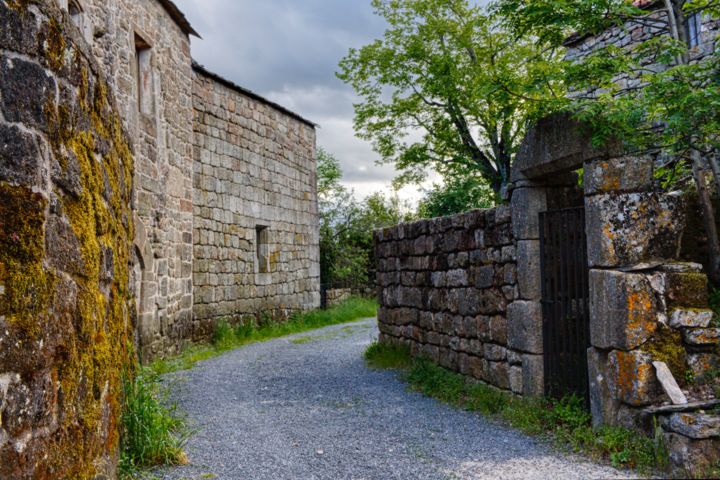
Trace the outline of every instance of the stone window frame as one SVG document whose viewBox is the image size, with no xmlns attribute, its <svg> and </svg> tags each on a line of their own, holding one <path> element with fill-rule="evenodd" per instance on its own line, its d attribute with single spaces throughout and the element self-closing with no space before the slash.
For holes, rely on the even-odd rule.
<svg viewBox="0 0 720 480">
<path fill-rule="evenodd" d="M 59 4 L 61 9 L 68 13 L 72 22 L 80 31 L 84 40 L 88 43 L 90 43 L 92 39 L 92 27 L 91 22 L 80 0 L 59 0 Z"/>
<path fill-rule="evenodd" d="M 255 272 L 259 274 L 266 274 L 270 273 L 269 250 L 269 226 L 260 224 L 257 224 L 255 228 Z"/>
<path fill-rule="evenodd" d="M 141 118 L 150 119 L 154 118 L 156 107 L 156 102 L 154 89 L 155 75 L 153 66 L 154 62 L 154 53 L 152 45 L 140 34 L 134 31 L 134 48 L 133 75 L 135 79 L 136 101 L 136 109 Z"/>
</svg>

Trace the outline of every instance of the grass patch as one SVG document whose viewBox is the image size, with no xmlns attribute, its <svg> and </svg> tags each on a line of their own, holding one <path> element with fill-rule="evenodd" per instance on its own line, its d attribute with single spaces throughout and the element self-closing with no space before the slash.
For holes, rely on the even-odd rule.
<svg viewBox="0 0 720 480">
<path fill-rule="evenodd" d="M 219 322 L 217 326 L 210 344 L 189 346 L 180 356 L 155 361 L 149 367 L 154 374 L 161 374 L 193 368 L 197 362 L 209 359 L 228 351 L 248 344 L 312 330 L 324 327 L 376 316 L 378 306 L 376 300 L 354 297 L 339 305 L 325 310 L 319 310 L 297 314 L 285 322 L 262 321 L 260 325 L 256 323 L 249 323 L 241 324 L 235 327 L 224 321 Z"/>
<path fill-rule="evenodd" d="M 518 397 L 487 385 L 468 381 L 464 376 L 445 369 L 425 359 L 412 359 L 407 348 L 373 343 L 364 354 L 370 367 L 401 369 L 411 389 L 463 409 L 494 417 L 529 434 L 547 437 L 559 445 L 587 455 L 594 459 L 610 461 L 615 467 L 638 469 L 642 474 L 658 470 L 666 470 L 669 466 L 668 455 L 660 434 L 653 438 L 649 438 L 634 431 L 617 427 L 592 428 L 590 414 L 583 408 L 581 399 L 573 396 L 560 400 Z"/>
<path fill-rule="evenodd" d="M 141 475 L 143 470 L 162 465 L 180 465 L 188 462 L 183 449 L 189 434 L 184 422 L 178 415 L 175 406 L 166 407 L 162 401 L 157 376 L 146 370 L 142 370 L 132 380 L 126 376 L 123 380 L 123 393 L 124 403 L 121 416 L 122 431 L 121 438 L 120 477 L 124 479 L 136 478 Z"/>
<path fill-rule="evenodd" d="M 412 365 L 412 361 L 409 352 L 406 348 L 398 346 L 391 346 L 382 344 L 375 342 L 368 347 L 364 354 L 365 359 L 370 366 L 374 368 L 387 369 L 407 369 Z"/>
</svg>

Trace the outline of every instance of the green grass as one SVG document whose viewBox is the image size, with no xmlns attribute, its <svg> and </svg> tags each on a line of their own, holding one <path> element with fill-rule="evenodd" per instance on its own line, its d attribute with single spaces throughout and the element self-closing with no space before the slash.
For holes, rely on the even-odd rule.
<svg viewBox="0 0 720 480">
<path fill-rule="evenodd" d="M 339 305 L 325 310 L 318 310 L 295 315 L 286 322 L 274 322 L 268 319 L 261 321 L 259 325 L 255 323 L 245 323 L 234 327 L 225 321 L 221 321 L 217 326 L 210 344 L 195 345 L 188 347 L 180 356 L 155 361 L 149 367 L 154 374 L 161 374 L 193 368 L 197 362 L 209 359 L 228 351 L 248 344 L 312 330 L 332 325 L 346 323 L 357 320 L 376 316 L 378 306 L 376 300 L 354 297 Z M 303 343 L 313 341 L 309 338 L 295 343 Z"/>
<path fill-rule="evenodd" d="M 367 362 L 372 368 L 389 369 L 405 369 L 411 367 L 412 361 L 406 349 L 399 347 L 385 345 L 375 342 L 369 346 L 364 355 Z"/>
<path fill-rule="evenodd" d="M 484 384 L 471 382 L 461 375 L 452 372 L 424 359 L 412 359 L 407 348 L 374 343 L 365 351 L 365 357 L 370 367 L 400 369 L 411 389 L 463 409 L 494 417 L 511 426 L 533 435 L 541 435 L 554 441 L 559 445 L 587 455 L 597 460 L 608 460 L 616 467 L 637 469 L 642 473 L 667 469 L 669 465 L 667 452 L 659 434 L 654 438 L 649 438 L 627 429 L 612 427 L 592 428 L 590 414 L 582 407 L 582 400 L 576 397 L 568 397 L 562 400 L 518 397 Z"/>
<path fill-rule="evenodd" d="M 183 448 L 188 438 L 189 434 L 184 422 L 178 415 L 175 406 L 167 407 L 163 404 L 157 377 L 147 370 L 141 370 L 132 380 L 126 376 L 123 380 L 123 396 L 124 402 L 121 417 L 122 430 L 121 437 L 120 477 L 125 479 L 141 477 L 146 469 L 162 465 L 179 465 L 187 462 Z"/>
</svg>

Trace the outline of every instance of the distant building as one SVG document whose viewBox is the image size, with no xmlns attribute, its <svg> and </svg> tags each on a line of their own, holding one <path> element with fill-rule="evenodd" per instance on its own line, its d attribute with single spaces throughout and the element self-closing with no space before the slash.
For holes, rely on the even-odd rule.
<svg viewBox="0 0 720 480">
<path fill-rule="evenodd" d="M 647 12 L 647 16 L 642 17 L 642 21 L 630 19 L 624 25 L 611 28 L 597 35 L 576 34 L 567 39 L 565 43 L 567 50 L 566 59 L 571 60 L 581 59 L 604 47 L 611 46 L 622 48 L 631 49 L 659 35 L 669 35 L 671 31 L 668 12 L 664 1 L 642 0 L 635 0 L 635 5 Z M 686 17 L 676 19 L 679 36 L 686 41 L 690 48 L 688 61 L 693 62 L 700 61 L 710 55 L 715 51 L 717 39 L 720 34 L 720 21 L 698 12 Z M 619 87 L 630 88 L 637 87 L 640 83 L 640 78 L 625 78 L 618 81 Z M 665 66 L 658 64 L 650 63 L 644 67 L 649 70 L 661 71 Z M 574 92 L 575 95 L 587 92 Z"/>
</svg>

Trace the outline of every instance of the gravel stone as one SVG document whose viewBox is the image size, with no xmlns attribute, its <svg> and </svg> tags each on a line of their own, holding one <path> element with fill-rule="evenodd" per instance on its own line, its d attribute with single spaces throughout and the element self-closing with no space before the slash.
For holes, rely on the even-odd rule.
<svg viewBox="0 0 720 480">
<path fill-rule="evenodd" d="M 517 431 L 472 413 L 461 411 L 409 390 L 395 372 L 368 369 L 361 354 L 378 335 L 375 319 L 357 323 L 337 326 L 245 347 L 199 364 L 195 369 L 166 376 L 165 381 L 171 386 L 171 396 L 188 416 L 192 427 L 197 431 L 187 446 L 190 465 L 156 472 L 163 479 L 200 479 L 213 474 L 219 479 L 274 480 L 279 479 L 379 479 L 538 479 L 633 478 L 630 474 L 557 452 L 547 445 Z"/>
</svg>

